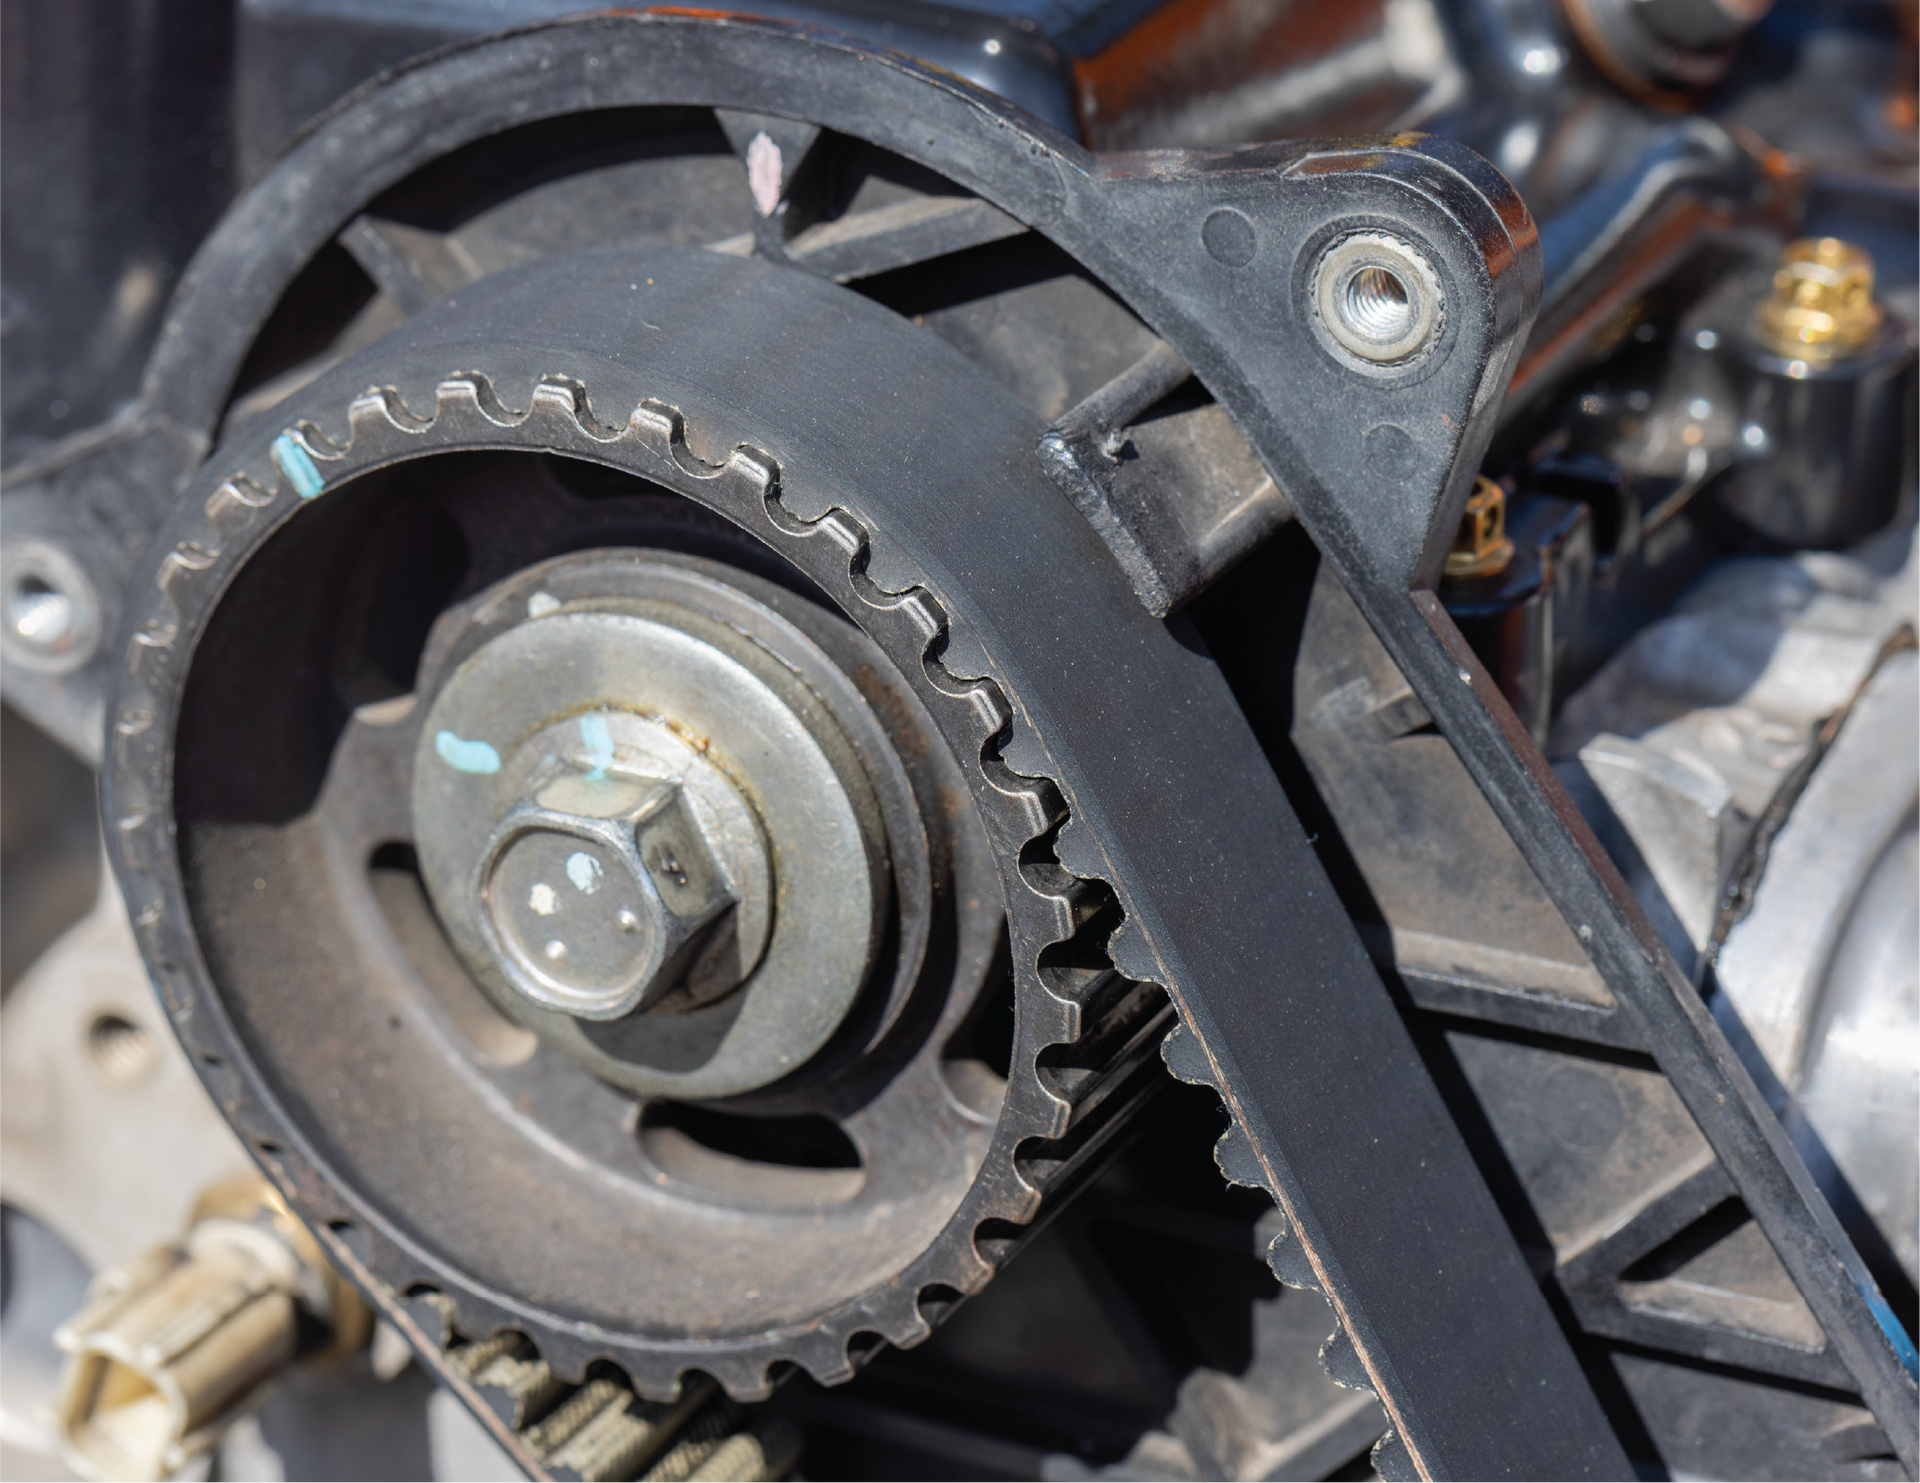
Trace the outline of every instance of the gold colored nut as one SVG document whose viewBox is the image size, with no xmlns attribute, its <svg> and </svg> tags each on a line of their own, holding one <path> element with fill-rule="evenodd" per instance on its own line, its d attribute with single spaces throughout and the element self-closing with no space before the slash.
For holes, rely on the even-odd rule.
<svg viewBox="0 0 1920 1483">
<path fill-rule="evenodd" d="M 1784 357 L 1823 361 L 1850 354 L 1869 342 L 1880 328 L 1885 313 L 1874 298 L 1874 266 L 1871 256 L 1861 247 L 1837 238 L 1806 238 L 1789 243 L 1781 255 L 1769 296 L 1758 305 L 1753 318 L 1753 334 L 1766 348 Z"/>
<path fill-rule="evenodd" d="M 1514 544 L 1504 531 L 1506 497 L 1502 486 L 1482 475 L 1467 502 L 1455 540 L 1446 560 L 1445 575 L 1450 580 L 1470 580 L 1498 574 L 1509 565 L 1514 555 Z"/>
</svg>

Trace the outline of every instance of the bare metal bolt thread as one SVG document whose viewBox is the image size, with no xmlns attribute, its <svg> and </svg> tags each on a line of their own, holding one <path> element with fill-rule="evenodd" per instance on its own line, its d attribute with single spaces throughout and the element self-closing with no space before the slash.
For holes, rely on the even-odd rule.
<svg viewBox="0 0 1920 1483">
<path fill-rule="evenodd" d="M 737 1410 L 729 1405 L 717 1405 L 695 1417 L 678 1440 L 642 1477 L 642 1483 L 684 1483 L 715 1454 L 740 1422 Z"/>
<path fill-rule="evenodd" d="M 726 1440 L 688 1476 L 688 1483 L 764 1483 L 785 1477 L 798 1458 L 800 1443 L 799 1432 L 779 1418 L 768 1418 Z"/>
<path fill-rule="evenodd" d="M 550 1466 L 567 1469 L 592 1482 L 629 1478 L 671 1444 L 689 1420 L 714 1398 L 716 1386 L 704 1377 L 689 1382 L 678 1401 L 646 1402 L 625 1387 L 604 1378 L 591 1381 L 541 1422 L 520 1433 L 524 1443 Z"/>
</svg>

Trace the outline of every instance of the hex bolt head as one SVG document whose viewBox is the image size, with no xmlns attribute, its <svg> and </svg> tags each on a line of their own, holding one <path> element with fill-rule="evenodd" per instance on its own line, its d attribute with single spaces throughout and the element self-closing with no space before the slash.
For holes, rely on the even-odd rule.
<svg viewBox="0 0 1920 1483">
<path fill-rule="evenodd" d="M 803 634 L 792 635 L 799 663 L 789 662 L 778 615 L 744 607 L 704 574 L 635 555 L 580 557 L 595 584 L 631 582 L 636 613 L 576 607 L 572 559 L 517 577 L 467 610 L 474 624 L 439 631 L 486 637 L 444 677 L 425 667 L 433 696 L 415 742 L 411 818 L 423 882 L 450 944 L 480 990 L 504 1016 L 613 1085 L 655 1096 L 728 1096 L 782 1079 L 826 1043 L 875 969 L 891 891 L 877 798 L 836 712 L 824 709 Z"/>
<path fill-rule="evenodd" d="M 546 1007 L 587 1019 L 609 1020 L 652 1007 L 698 971 L 706 958 L 724 957 L 723 921 L 739 898 L 678 781 L 566 766 L 541 778 L 503 817 L 484 853 L 477 885 L 482 918 L 494 939 L 500 962 L 516 989 Z"/>
</svg>

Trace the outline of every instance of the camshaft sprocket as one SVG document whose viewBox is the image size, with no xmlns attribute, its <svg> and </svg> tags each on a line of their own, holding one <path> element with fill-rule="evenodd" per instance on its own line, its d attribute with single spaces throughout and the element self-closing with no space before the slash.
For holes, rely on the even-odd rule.
<svg viewBox="0 0 1920 1483">
<path fill-rule="evenodd" d="M 601 421 L 581 374 L 459 371 L 472 358 L 427 343 L 336 374 L 302 402 L 306 415 L 236 459 L 217 459 L 204 501 L 188 501 L 135 632 L 117 715 L 113 782 L 119 861 L 151 959 L 161 963 L 170 1006 L 210 1085 L 306 1214 L 387 1294 L 442 1293 L 461 1332 L 480 1337 L 510 1328 L 531 1337 L 556 1374 L 577 1379 L 597 1358 L 616 1361 L 645 1395 L 669 1397 L 690 1369 L 712 1374 L 738 1399 L 765 1396 L 782 1366 L 797 1365 L 824 1382 L 846 1378 L 875 1337 L 910 1345 L 956 1300 L 984 1284 L 1047 1199 L 1087 1170 L 1158 1076 L 1152 1055 L 1172 1015 L 1162 991 L 1118 974 L 1104 947 L 1120 916 L 1110 887 L 1062 865 L 1053 845 L 1069 814 L 1015 698 L 987 655 L 957 632 L 937 592 L 845 502 L 810 508 L 787 493 L 797 461 L 742 441 L 710 463 L 694 447 L 722 428 L 681 412 L 680 397 L 597 392 L 601 405 L 631 408 L 622 422 Z M 712 1334 L 611 1321 L 588 1302 L 571 1301 L 565 1289 L 515 1292 L 472 1274 L 416 1212 L 401 1216 L 358 1187 L 353 1154 L 299 1112 L 298 1074 L 254 1052 L 262 1001 L 231 996 L 239 957 L 221 944 L 218 903 L 190 899 L 220 872 L 197 859 L 195 825 L 184 825 L 180 855 L 169 849 L 177 732 L 171 714 L 201 677 L 183 671 L 242 567 L 269 539 L 295 540 L 307 511 L 355 479 L 427 456 L 530 450 L 593 461 L 674 491 L 744 527 L 818 585 L 894 662 L 962 765 L 1002 877 L 1015 966 L 1016 1032 L 1009 1079 L 972 1182 L 931 1241 L 862 1291 L 780 1323 Z M 610 253 L 593 270 L 623 284 L 674 273 L 714 279 L 758 270 L 708 255 L 678 254 L 639 264 Z M 396 384 L 350 399 L 339 390 L 373 374 Z M 527 386 L 525 411 L 509 411 L 495 391 Z M 450 1188 L 462 1165 L 452 1156 L 431 1175 Z M 523 1237 L 494 1231 L 483 1242 L 517 1251 Z M 432 412 L 414 390 L 431 362 Z M 998 393 L 975 393 L 1009 413 L 1014 405 Z M 450 311 L 434 329 L 442 336 L 462 322 Z M 525 277 L 505 294 L 538 292 Z M 517 1215 L 495 1206 L 501 1228 Z"/>
</svg>

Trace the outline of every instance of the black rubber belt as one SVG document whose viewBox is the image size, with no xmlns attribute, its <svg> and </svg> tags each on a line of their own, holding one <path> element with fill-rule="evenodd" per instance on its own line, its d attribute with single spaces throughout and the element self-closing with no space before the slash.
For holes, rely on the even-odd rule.
<svg viewBox="0 0 1920 1483">
<path fill-rule="evenodd" d="M 431 314 L 405 330 L 422 376 L 459 361 L 492 374 L 504 399 L 546 373 L 579 377 L 608 421 L 647 396 L 676 402 L 694 426 L 729 428 L 742 376 L 753 393 L 755 436 L 783 465 L 785 497 L 803 515 L 841 503 L 899 550 L 988 654 L 1049 751 L 1049 768 L 1105 858 L 1076 859 L 1072 825 L 1060 846 L 1070 865 L 1111 880 L 1130 916 L 1113 949 L 1124 971 L 1165 983 L 1222 1078 L 1221 1085 L 1420 1471 L 1435 1477 L 1626 1477 L 1630 1466 L 1227 685 L 1206 653 L 1143 611 L 1098 540 L 1029 456 L 983 468 L 966 434 L 971 418 L 1005 419 L 1010 397 L 976 371 L 971 407 L 954 402 L 953 350 L 854 293 L 784 268 L 690 251 L 558 260 L 463 293 L 458 319 Z M 946 427 L 946 438 L 901 443 L 893 428 Z M 808 487 L 808 469 L 835 469 L 842 488 Z M 643 313 L 618 311 L 648 279 Z"/>
</svg>

